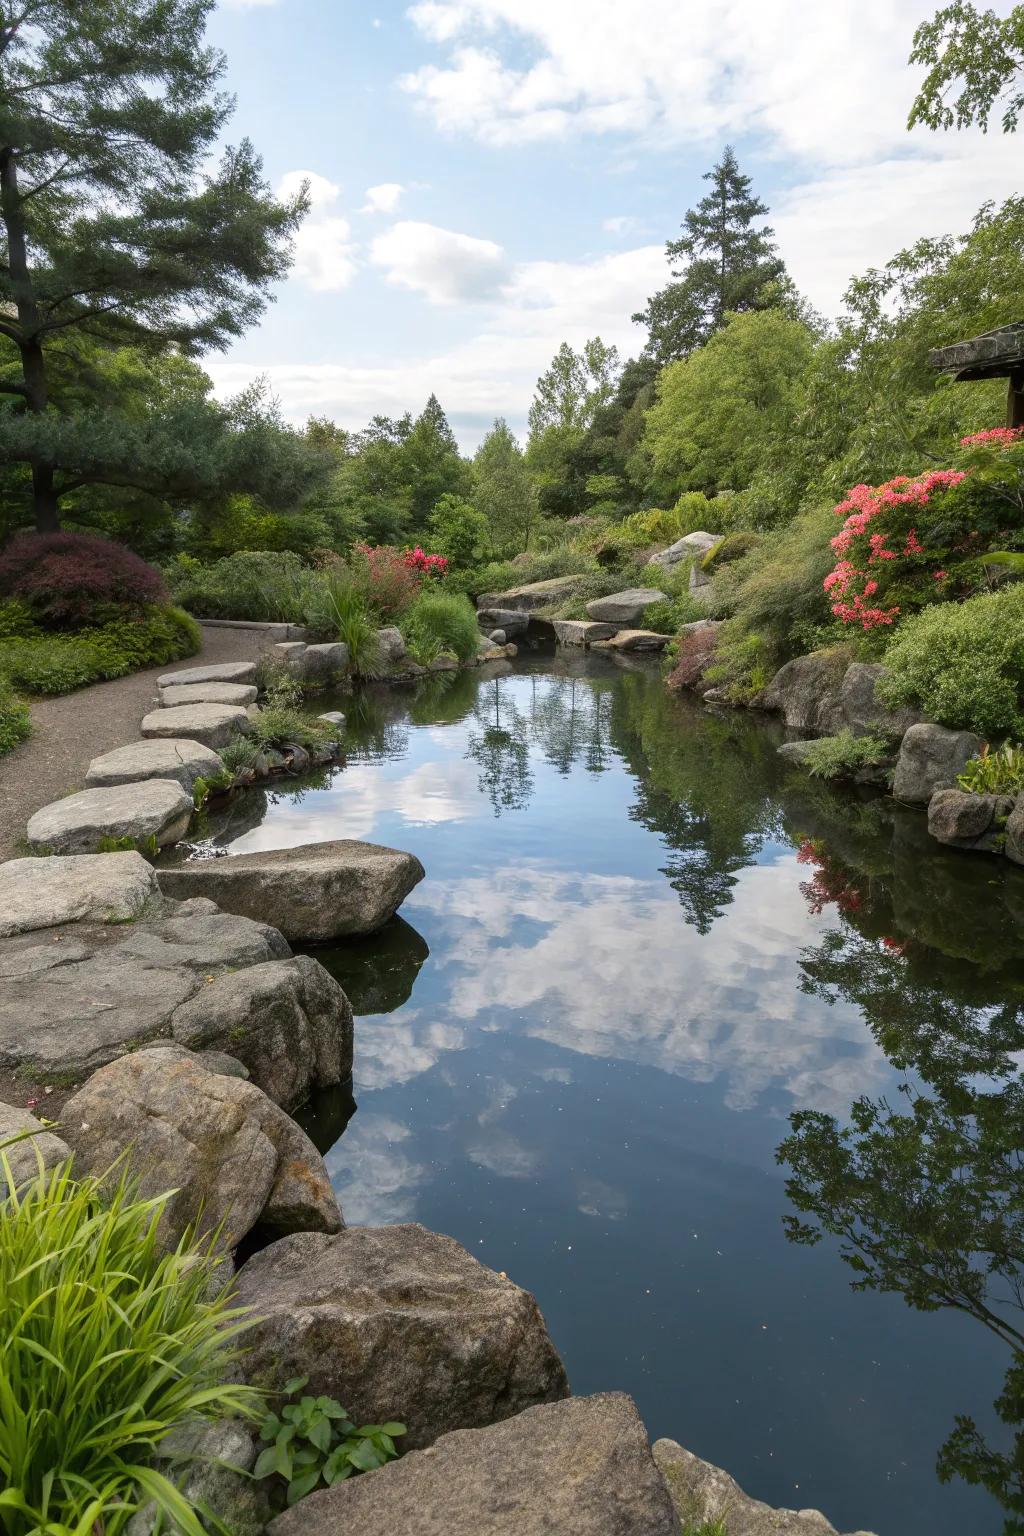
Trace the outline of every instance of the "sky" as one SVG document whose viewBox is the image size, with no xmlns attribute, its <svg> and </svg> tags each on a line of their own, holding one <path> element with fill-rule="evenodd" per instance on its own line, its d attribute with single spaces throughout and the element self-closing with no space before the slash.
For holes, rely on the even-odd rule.
<svg viewBox="0 0 1024 1536">
<path fill-rule="evenodd" d="M 982 202 L 1024 191 L 1019 140 L 1003 134 L 906 132 L 906 119 L 922 70 L 906 63 L 915 26 L 935 10 L 934 0 L 500 0 L 218 0 L 209 38 L 228 55 L 227 84 L 238 100 L 228 139 L 252 138 L 274 188 L 287 192 L 308 177 L 314 205 L 297 238 L 295 263 L 258 328 L 205 364 L 221 396 L 265 375 L 290 421 L 322 413 L 355 430 L 376 414 L 418 413 L 436 392 L 464 450 L 471 453 L 498 414 L 522 435 L 535 381 L 564 339 L 576 347 L 595 334 L 631 356 L 644 342 L 630 317 L 668 277 L 663 245 L 705 190 L 701 178 L 729 142 L 770 211 L 780 250 L 798 287 L 824 315 L 837 314 L 847 280 L 921 236 L 964 231 Z"/>
</svg>

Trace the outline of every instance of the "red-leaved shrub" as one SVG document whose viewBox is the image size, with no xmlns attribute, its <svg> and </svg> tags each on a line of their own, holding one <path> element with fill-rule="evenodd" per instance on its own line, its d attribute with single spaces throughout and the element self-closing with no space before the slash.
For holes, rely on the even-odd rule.
<svg viewBox="0 0 1024 1536">
<path fill-rule="evenodd" d="M 368 605 L 386 623 L 400 616 L 409 606 L 420 590 L 423 574 L 407 562 L 398 550 L 390 546 L 370 546 L 362 543 L 353 550 L 351 563 L 357 584 Z"/>
<path fill-rule="evenodd" d="M 720 625 L 711 624 L 684 632 L 679 639 L 675 664 L 667 679 L 667 685 L 671 691 L 678 692 L 697 688 L 703 680 L 705 673 L 715 660 L 716 639 Z"/>
<path fill-rule="evenodd" d="M 148 604 L 167 602 L 168 595 L 162 574 L 121 544 L 95 535 L 68 532 L 46 534 L 24 533 L 17 536 L 0 555 L 0 597 L 17 598 L 29 607 L 37 621 L 55 627 L 78 627 L 89 623 L 110 608 L 139 612 Z"/>
</svg>

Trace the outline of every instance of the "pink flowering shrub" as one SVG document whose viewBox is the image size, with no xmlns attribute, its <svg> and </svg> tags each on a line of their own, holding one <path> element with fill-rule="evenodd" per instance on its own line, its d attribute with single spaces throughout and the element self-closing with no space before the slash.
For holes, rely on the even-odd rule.
<svg viewBox="0 0 1024 1536">
<path fill-rule="evenodd" d="M 405 551 L 404 564 L 427 578 L 442 579 L 447 575 L 449 563 L 446 557 L 439 554 L 427 554 L 418 544 L 414 549 Z"/>
<path fill-rule="evenodd" d="M 1024 433 L 1024 427 L 1009 428 L 1001 427 L 979 431 L 960 438 L 960 448 L 966 448 L 981 445 L 991 445 L 999 447 L 1005 447 L 1017 442 Z"/>
</svg>

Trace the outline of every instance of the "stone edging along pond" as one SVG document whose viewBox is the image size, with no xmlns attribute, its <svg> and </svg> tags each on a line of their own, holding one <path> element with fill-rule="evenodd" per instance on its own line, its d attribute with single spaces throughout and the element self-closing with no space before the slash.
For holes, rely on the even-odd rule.
<svg viewBox="0 0 1024 1536">
<path fill-rule="evenodd" d="M 670 1536 L 686 1521 L 744 1512 L 748 1532 L 802 1532 L 805 1521 L 747 1499 L 727 1476 L 666 1440 L 652 1451 L 632 1400 L 619 1393 L 571 1399 L 566 1373 L 533 1295 L 478 1262 L 454 1240 L 415 1225 L 347 1228 L 320 1152 L 291 1116 L 314 1092 L 351 1083 L 355 1022 L 344 990 L 312 954 L 293 954 L 291 943 L 372 932 L 391 917 L 425 872 L 412 854 L 348 840 L 157 870 L 137 851 L 91 852 L 101 835 L 168 842 L 188 825 L 195 790 L 254 706 L 256 663 L 233 663 L 162 675 L 160 708 L 145 718 L 142 739 L 92 762 L 88 788 L 31 818 L 30 843 L 57 836 L 58 851 L 0 864 L 0 1097 L 29 1100 L 26 1108 L 0 1102 L 0 1139 L 27 1131 L 48 1166 L 74 1155 L 77 1167 L 99 1175 L 124 1158 L 145 1197 L 175 1191 L 161 1215 L 160 1235 L 170 1245 L 195 1221 L 237 1265 L 237 1298 L 256 1317 L 241 1368 L 246 1379 L 275 1393 L 293 1376 L 307 1376 L 310 1391 L 339 1399 L 357 1423 L 404 1421 L 409 1455 L 362 1478 L 338 1483 L 307 1508 L 274 1518 L 261 1485 L 250 1478 L 259 1445 L 248 1425 L 213 1425 L 191 1439 L 196 1468 L 183 1484 L 240 1536 L 300 1536 L 296 1521 L 357 1536 L 384 1528 L 413 1531 L 417 1510 L 453 1536 L 496 1536 L 512 1527 L 523 1536 L 550 1531 L 553 1509 L 564 1536 L 610 1536 L 623 1530 Z M 312 685 L 342 663 L 335 648 L 284 641 L 284 662 Z M 21 1142 L 25 1177 L 35 1170 L 35 1154 Z M 29 1112 L 41 1101 L 48 1105 L 47 1127 Z"/>
</svg>

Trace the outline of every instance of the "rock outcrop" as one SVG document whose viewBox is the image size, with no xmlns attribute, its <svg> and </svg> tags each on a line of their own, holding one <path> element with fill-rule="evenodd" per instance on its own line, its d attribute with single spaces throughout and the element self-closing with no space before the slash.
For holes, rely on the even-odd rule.
<svg viewBox="0 0 1024 1536">
<path fill-rule="evenodd" d="M 104 839 L 129 839 L 138 844 L 147 844 L 152 839 L 160 848 L 178 842 L 187 830 L 194 810 L 192 799 L 179 782 L 165 779 L 147 779 L 117 786 L 91 788 L 73 794 L 40 809 L 29 820 L 26 834 L 29 847 L 34 851 L 48 851 L 64 855 L 96 853 Z"/>
<path fill-rule="evenodd" d="M 852 731 L 853 735 L 878 734 L 898 741 L 912 725 L 923 719 L 921 710 L 909 706 L 894 711 L 876 697 L 876 683 L 886 675 L 887 669 L 879 663 L 852 662 L 848 667 L 841 683 L 839 700 L 844 726 Z"/>
<path fill-rule="evenodd" d="M 811 652 L 786 663 L 773 677 L 762 695 L 761 705 L 765 710 L 781 712 L 788 728 L 829 736 L 838 733 L 845 725 L 841 694 L 843 680 L 849 664 L 849 653 L 842 649 Z"/>
<path fill-rule="evenodd" d="M 337 1233 L 343 1221 L 320 1154 L 297 1124 L 251 1082 L 213 1070 L 203 1057 L 174 1045 L 135 1051 L 99 1069 L 66 1104 L 61 1123 L 79 1169 L 101 1176 L 124 1156 L 144 1198 L 174 1191 L 161 1214 L 158 1231 L 165 1246 L 174 1247 L 189 1227 L 218 1235 L 219 1246 L 232 1249 L 256 1227 L 266 1236 L 295 1232 Z"/>
<path fill-rule="evenodd" d="M 670 643 L 671 636 L 648 630 L 629 628 L 622 628 L 610 639 L 592 641 L 592 649 L 623 653 L 640 652 L 660 652 Z"/>
<path fill-rule="evenodd" d="M 150 779 L 175 780 L 191 796 L 198 778 L 213 779 L 224 771 L 223 761 L 212 749 L 194 740 L 172 737 L 168 738 L 143 740 L 120 747 L 93 759 L 89 764 L 85 781 L 87 787 L 106 787 L 133 783 Z"/>
<path fill-rule="evenodd" d="M 144 716 L 140 728 L 143 738 L 182 738 L 196 741 L 213 749 L 223 748 L 238 735 L 249 733 L 249 718 L 244 706 L 206 703 L 158 709 Z"/>
<path fill-rule="evenodd" d="M 497 609 L 512 610 L 523 613 L 533 613 L 568 600 L 576 594 L 585 578 L 578 575 L 566 575 L 527 584 L 499 593 L 481 594 L 476 601 L 479 612 Z"/>
<path fill-rule="evenodd" d="M 971 759 L 977 756 L 983 745 L 981 737 L 967 731 L 953 731 L 939 725 L 920 723 L 911 726 L 904 735 L 897 762 L 893 786 L 894 798 L 908 803 L 926 805 L 937 789 L 956 788 L 957 778 Z"/>
<path fill-rule="evenodd" d="M 14 859 L 0 866 L 0 939 L 77 922 L 119 925 L 138 919 L 148 905 L 160 901 L 155 874 L 149 863 L 137 852 Z"/>
<path fill-rule="evenodd" d="M 728 1536 L 837 1536 L 835 1529 L 819 1511 L 811 1509 L 797 1511 L 776 1508 L 748 1496 L 728 1473 L 694 1455 L 670 1439 L 660 1439 L 653 1445 L 653 1458 L 663 1477 L 684 1530 L 714 1526 L 719 1521 Z M 861 1530 L 851 1536 L 871 1536 Z"/>
<path fill-rule="evenodd" d="M 671 569 L 687 558 L 698 564 L 706 553 L 720 541 L 721 535 L 715 535 L 700 530 L 682 537 L 667 548 L 651 556 L 648 561 L 648 566 L 661 567 L 665 569 Z"/>
<path fill-rule="evenodd" d="M 617 633 L 618 628 L 617 624 L 589 621 L 556 619 L 552 621 L 557 643 L 564 646 L 588 646 L 596 641 L 610 639 Z"/>
<path fill-rule="evenodd" d="M 1016 803 L 1013 796 L 976 794 L 950 788 L 936 790 L 928 804 L 928 830 L 931 836 L 945 845 L 964 849 L 986 851 L 1001 851 L 1006 842 L 1008 821 Z"/>
<path fill-rule="evenodd" d="M 356 1423 L 400 1419 L 410 1427 L 405 1443 L 411 1448 L 427 1445 L 452 1429 L 484 1426 L 538 1403 L 558 1400 L 569 1393 L 565 1372 L 532 1295 L 477 1262 L 454 1240 L 412 1224 L 372 1228 L 349 1228 L 334 1238 L 303 1232 L 273 1244 L 249 1260 L 237 1275 L 238 1304 L 252 1307 L 258 1320 L 247 1333 L 243 1370 L 251 1381 L 277 1389 L 291 1376 L 308 1376 L 311 1393 L 331 1395 L 343 1403 Z"/>
<path fill-rule="evenodd" d="M 477 615 L 481 628 L 489 634 L 496 629 L 502 631 L 504 636 L 503 643 L 519 634 L 525 633 L 529 626 L 529 614 L 525 611 L 503 608 L 480 608 Z"/>
<path fill-rule="evenodd" d="M 415 1451 L 367 1477 L 350 1479 L 311 1496 L 270 1523 L 270 1536 L 471 1536 L 677 1536 L 679 1528 L 668 1491 L 654 1463 L 635 1405 L 625 1394 L 607 1393 L 534 1407 L 491 1427 L 445 1434 L 429 1450 Z"/>
<path fill-rule="evenodd" d="M 591 620 L 615 625 L 617 629 L 635 629 L 639 627 L 646 608 L 653 603 L 667 601 L 667 595 L 658 588 L 631 588 L 586 603 L 586 611 Z"/>
<path fill-rule="evenodd" d="M 379 845 L 349 840 L 339 840 L 210 860 L 199 860 L 157 873 L 163 894 L 179 899 L 195 896 L 209 896 L 221 909 L 272 924 L 291 940 L 312 942 L 372 933 L 391 917 L 424 874 L 422 863 L 413 855 Z"/>
</svg>

